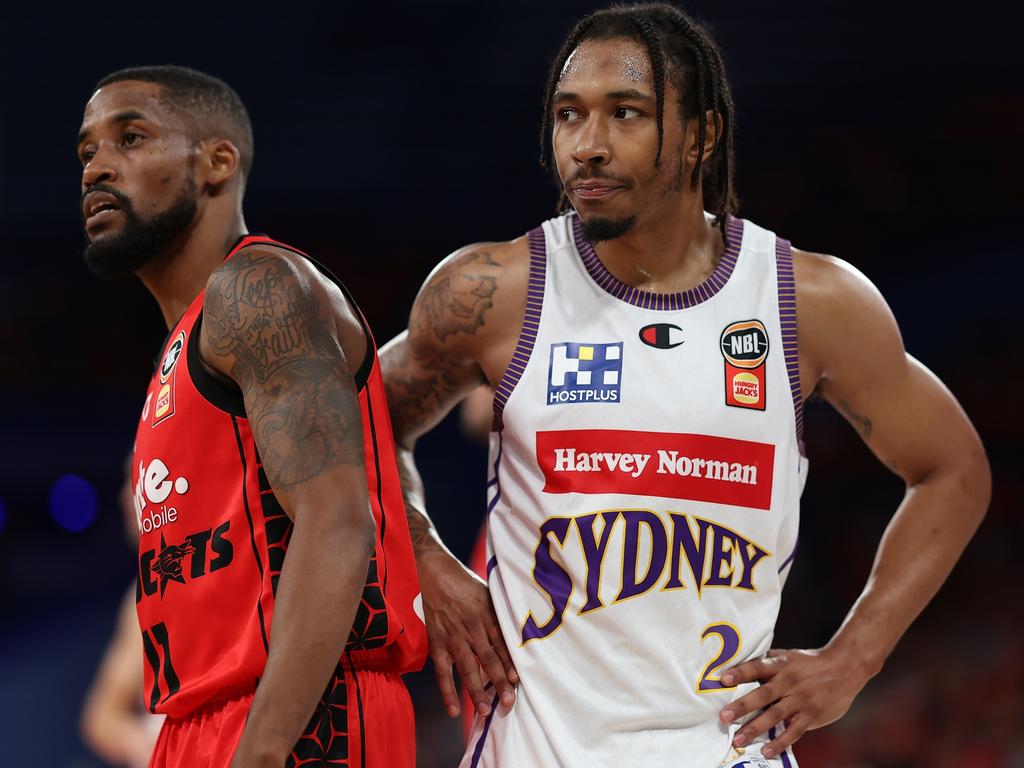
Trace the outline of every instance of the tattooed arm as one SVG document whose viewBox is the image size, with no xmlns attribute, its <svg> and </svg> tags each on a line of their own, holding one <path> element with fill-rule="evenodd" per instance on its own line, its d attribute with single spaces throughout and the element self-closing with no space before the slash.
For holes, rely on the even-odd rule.
<svg viewBox="0 0 1024 768">
<path fill-rule="evenodd" d="M 207 286 L 200 340 L 201 359 L 214 371 L 235 381 L 242 391 L 247 417 L 271 487 L 294 525 L 277 592 L 268 660 L 232 764 L 240 768 L 265 765 L 280 768 L 309 719 L 345 646 L 364 583 L 374 536 L 363 457 L 362 419 L 352 374 L 361 358 L 359 325 L 337 288 L 325 281 L 308 262 L 293 254 L 264 247 L 243 249 L 212 274 Z"/>
<path fill-rule="evenodd" d="M 485 691 L 479 670 L 493 683 L 506 707 L 514 702 L 513 684 L 518 680 L 500 631 L 485 584 L 467 569 L 444 546 L 426 512 L 422 484 L 413 459 L 416 438 L 435 426 L 454 405 L 482 383 L 497 384 L 509 362 L 523 321 L 528 270 L 528 249 L 524 238 L 511 242 L 472 246 L 453 253 L 427 279 L 412 308 L 408 329 L 382 348 L 380 355 L 394 431 L 409 525 L 419 569 L 431 655 L 445 706 L 452 717 L 459 715 L 460 705 L 452 674 L 453 661 L 479 712 L 485 715 L 490 712 L 491 698 Z"/>
<path fill-rule="evenodd" d="M 738 732 L 735 743 L 741 746 L 786 719 L 786 731 L 770 745 L 776 755 L 807 731 L 841 718 L 865 683 L 879 671 L 895 644 L 943 583 L 984 515 L 990 492 L 989 468 L 981 441 L 954 397 L 930 371 L 906 353 L 895 319 L 879 292 L 858 271 L 836 259 L 794 251 L 797 293 L 800 372 L 805 394 L 816 388 L 853 426 L 877 457 L 904 480 L 908 488 L 880 543 L 867 585 L 832 640 L 824 648 L 810 651 L 770 651 L 767 659 L 745 663 L 722 676 L 725 683 L 761 680 L 763 686 L 727 706 L 721 716 L 727 722 L 757 709 L 767 709 Z"/>
</svg>

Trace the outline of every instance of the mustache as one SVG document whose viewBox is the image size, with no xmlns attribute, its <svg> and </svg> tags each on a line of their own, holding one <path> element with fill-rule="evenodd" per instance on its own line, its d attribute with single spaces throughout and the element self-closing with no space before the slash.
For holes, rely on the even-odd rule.
<svg viewBox="0 0 1024 768">
<path fill-rule="evenodd" d="M 599 179 L 618 183 L 627 186 L 626 182 L 622 179 L 606 172 L 598 165 L 593 167 L 582 167 L 571 177 L 565 181 L 565 186 L 581 181 Z"/>
<path fill-rule="evenodd" d="M 84 202 L 85 198 L 90 194 L 96 192 L 102 192 L 110 195 L 116 199 L 120 203 L 123 208 L 131 209 L 132 205 L 130 199 L 125 195 L 119 191 L 103 183 L 97 183 L 88 188 L 82 195 L 80 201 L 80 209 Z"/>
</svg>

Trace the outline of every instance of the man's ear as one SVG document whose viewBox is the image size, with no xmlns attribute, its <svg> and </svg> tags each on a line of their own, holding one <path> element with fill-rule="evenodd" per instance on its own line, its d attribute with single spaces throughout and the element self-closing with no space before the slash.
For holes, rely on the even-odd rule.
<svg viewBox="0 0 1024 768">
<path fill-rule="evenodd" d="M 225 139 L 201 141 L 198 154 L 199 169 L 204 183 L 215 190 L 219 191 L 229 182 L 242 174 L 241 157 L 238 149 L 232 141 Z"/>
</svg>

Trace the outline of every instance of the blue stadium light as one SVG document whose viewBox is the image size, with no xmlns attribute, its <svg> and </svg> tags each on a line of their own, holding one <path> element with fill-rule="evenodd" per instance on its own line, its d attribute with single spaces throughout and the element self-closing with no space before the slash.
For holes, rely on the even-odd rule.
<svg viewBox="0 0 1024 768">
<path fill-rule="evenodd" d="M 2 497 L 0 497 L 0 534 L 2 534 L 6 528 L 7 516 L 7 512 L 5 504 Z"/>
<path fill-rule="evenodd" d="M 55 521 L 66 530 L 77 533 L 83 531 L 93 523 L 97 516 L 98 506 L 97 494 L 91 484 L 80 476 L 69 474 L 61 476 L 54 484 L 50 493 L 50 510 Z"/>
</svg>

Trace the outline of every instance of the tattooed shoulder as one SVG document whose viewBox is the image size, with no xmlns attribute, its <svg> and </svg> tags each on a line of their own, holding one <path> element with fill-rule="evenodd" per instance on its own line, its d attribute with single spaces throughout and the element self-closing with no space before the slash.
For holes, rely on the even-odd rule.
<svg viewBox="0 0 1024 768">
<path fill-rule="evenodd" d="M 278 367 L 297 357 L 304 357 L 313 351 L 314 339 L 326 331 L 326 324 L 319 312 L 319 303 L 309 290 L 308 280 L 286 259 L 272 252 L 243 252 L 237 254 L 215 271 L 208 282 L 204 306 L 204 329 L 212 350 L 219 355 L 229 355 L 235 358 L 230 375 L 244 378 L 240 385 L 253 381 L 265 382 Z"/>
<path fill-rule="evenodd" d="M 273 486 L 289 487 L 312 477 L 329 466 L 340 463 L 356 463 L 362 456 L 361 420 L 353 382 L 331 318 L 329 302 L 321 301 L 308 276 L 291 258 L 271 251 L 253 250 L 239 252 L 214 272 L 207 285 L 202 333 L 210 358 L 205 361 L 233 379 L 242 390 L 247 416 Z"/>
<path fill-rule="evenodd" d="M 438 343 L 445 343 L 452 337 L 463 335 L 472 336 L 493 318 L 499 291 L 508 292 L 507 282 L 515 279 L 515 268 L 517 243 L 489 243 L 470 246 L 455 253 L 443 262 L 428 279 L 416 300 L 409 330 L 430 333 Z"/>
</svg>

